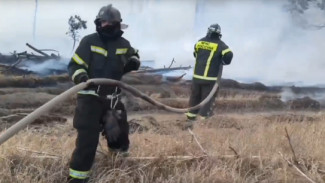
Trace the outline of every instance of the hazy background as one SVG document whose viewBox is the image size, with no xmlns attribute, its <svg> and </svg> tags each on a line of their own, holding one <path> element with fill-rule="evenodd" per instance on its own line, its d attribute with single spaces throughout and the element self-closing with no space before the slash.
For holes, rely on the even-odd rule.
<svg viewBox="0 0 325 183">
<path fill-rule="evenodd" d="M 51 48 L 60 51 L 62 56 L 69 58 L 73 52 L 71 52 L 73 41 L 65 34 L 68 30 L 68 20 L 71 15 L 80 15 L 82 19 L 87 20 L 88 29 L 80 31 L 81 37 L 94 32 L 95 28 L 93 21 L 99 10 L 103 6 L 111 3 L 121 11 L 124 23 L 130 26 L 125 31 L 124 37 L 130 40 L 131 44 L 140 50 L 142 60 L 155 60 L 157 67 L 168 66 L 174 57 L 176 61 L 175 66 L 194 66 L 193 49 L 195 42 L 206 34 L 207 28 L 210 24 L 219 23 L 222 29 L 224 42 L 234 51 L 234 58 L 232 64 L 224 68 L 224 77 L 244 82 L 251 82 L 258 81 L 270 85 L 288 83 L 298 85 L 325 85 L 324 75 L 325 61 L 325 29 L 316 30 L 299 27 L 289 12 L 284 8 L 287 1 L 283 0 L 276 1 L 260 0 L 237 0 L 229 1 L 188 0 L 184 1 L 170 0 L 115 0 L 107 1 L 95 0 L 91 1 L 69 0 L 38 0 L 38 8 L 34 0 L 0 0 L 0 53 L 7 54 L 15 50 L 19 52 L 29 50 L 25 45 L 26 41 L 38 48 Z M 311 9 L 303 15 L 308 21 L 325 22 L 325 13 Z M 187 76 L 190 78 L 191 70 Z M 37 12 L 35 17 L 35 8 Z"/>
</svg>

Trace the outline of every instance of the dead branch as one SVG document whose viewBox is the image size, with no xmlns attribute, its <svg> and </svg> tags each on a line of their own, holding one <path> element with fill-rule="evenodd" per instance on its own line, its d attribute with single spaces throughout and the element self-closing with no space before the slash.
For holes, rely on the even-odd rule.
<svg viewBox="0 0 325 183">
<path fill-rule="evenodd" d="M 191 129 L 188 128 L 189 133 L 190 133 L 200 148 L 205 155 L 207 155 L 207 152 L 206 151 L 199 142 L 196 136 Z"/>
<path fill-rule="evenodd" d="M 229 146 L 229 149 L 233 151 L 235 155 L 236 158 L 238 159 L 240 157 L 236 150 L 231 146 Z"/>
<path fill-rule="evenodd" d="M 58 55 L 59 53 L 60 52 L 54 49 L 38 49 L 41 51 L 49 51 L 56 52 Z"/>
<path fill-rule="evenodd" d="M 280 156 L 291 166 L 295 168 L 295 170 L 296 170 L 304 177 L 310 182 L 313 183 L 317 183 L 314 181 L 310 178 L 303 172 L 293 163 L 289 161 L 289 160 L 285 158 L 281 152 L 279 152 Z"/>
<path fill-rule="evenodd" d="M 290 136 L 289 135 L 286 127 L 285 126 L 286 137 L 290 146 L 291 151 L 292 151 L 294 163 L 297 165 L 299 164 L 298 161 L 297 157 L 296 156 L 295 152 L 292 145 Z"/>
<path fill-rule="evenodd" d="M 38 49 L 34 47 L 28 43 L 26 43 L 27 46 L 36 52 L 48 58 L 51 56 L 47 54 L 42 51 L 41 51 Z"/>
<path fill-rule="evenodd" d="M 172 59 L 171 63 L 168 68 L 172 68 L 170 67 L 174 64 L 172 63 L 175 63 L 174 57 L 173 60 Z"/>
<path fill-rule="evenodd" d="M 25 50 L 25 52 L 17 54 L 18 58 L 20 59 L 27 60 L 25 59 L 30 60 L 45 60 L 50 58 L 51 57 L 47 57 L 40 55 L 36 55 L 32 53 L 27 53 Z M 56 55 L 54 58 L 58 58 Z"/>
<path fill-rule="evenodd" d="M 288 163 L 288 164 L 292 166 L 300 172 L 303 173 L 304 171 L 300 165 L 299 167 L 299 162 L 296 156 L 296 154 L 293 148 L 291 141 L 291 139 L 288 132 L 287 128 L 285 126 L 286 137 L 288 140 L 289 145 L 293 155 L 293 163 L 289 162 L 291 163 L 288 162 L 290 160 L 286 160 Z M 318 168 L 317 171 L 318 173 L 322 173 Z M 282 153 L 281 156 L 283 157 Z M 305 171 L 307 171 L 306 169 Z"/>
</svg>

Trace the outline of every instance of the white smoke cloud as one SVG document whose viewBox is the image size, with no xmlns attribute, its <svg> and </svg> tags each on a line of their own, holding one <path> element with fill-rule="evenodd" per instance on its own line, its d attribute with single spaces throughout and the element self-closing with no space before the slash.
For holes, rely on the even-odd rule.
<svg viewBox="0 0 325 183">
<path fill-rule="evenodd" d="M 47 75 L 55 73 L 59 74 L 63 71 L 67 69 L 67 65 L 69 60 L 67 59 L 58 60 L 54 59 L 51 59 L 44 62 L 39 63 L 39 61 L 35 61 L 29 60 L 31 61 L 25 61 L 23 66 L 19 66 L 20 68 L 37 73 L 41 75 Z"/>
<path fill-rule="evenodd" d="M 295 93 L 290 87 L 286 87 L 282 89 L 281 96 L 281 100 L 284 102 L 286 102 L 290 100 L 295 100 L 293 99 L 308 97 L 319 102 L 323 106 L 325 106 L 325 92 L 319 91 L 314 91 Z"/>
<path fill-rule="evenodd" d="M 27 50 L 24 43 L 28 42 L 38 48 L 50 48 L 59 50 L 62 56 L 71 57 L 72 40 L 65 34 L 68 30 L 68 18 L 72 15 L 78 14 L 83 19 L 88 21 L 88 29 L 80 32 L 81 37 L 95 31 L 93 21 L 99 9 L 104 5 L 111 3 L 121 11 L 123 22 L 129 25 L 124 36 L 129 39 L 132 45 L 140 50 L 142 60 L 156 60 L 156 67 L 168 66 L 174 57 L 176 61 L 175 66 L 194 66 L 194 59 L 192 53 L 195 42 L 206 34 L 207 27 L 213 23 L 219 23 L 222 29 L 223 39 L 234 52 L 233 64 L 224 68 L 224 77 L 238 80 L 242 82 L 258 81 L 268 84 L 294 83 L 300 85 L 306 85 L 325 84 L 323 80 L 324 76 L 323 71 L 325 67 L 325 58 L 323 51 L 325 44 L 325 30 L 308 30 L 300 28 L 293 20 L 291 14 L 283 9 L 286 1 L 248 0 L 217 1 L 207 0 L 192 0 L 186 1 L 160 0 L 80 1 L 43 0 L 39 2 L 36 26 L 36 40 L 33 39 L 33 25 L 35 5 L 35 0 L 0 0 L 0 12 L 7 16 L 0 16 L 0 53 L 8 53 L 14 50 L 21 51 Z M 319 22 L 325 20 L 325 13 L 311 9 L 306 14 Z"/>
</svg>

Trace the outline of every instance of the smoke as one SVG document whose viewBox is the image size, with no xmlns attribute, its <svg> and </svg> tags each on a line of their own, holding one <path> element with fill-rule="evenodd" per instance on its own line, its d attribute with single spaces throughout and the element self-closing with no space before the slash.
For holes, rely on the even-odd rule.
<svg viewBox="0 0 325 183">
<path fill-rule="evenodd" d="M 19 52 L 26 50 L 25 45 L 26 41 L 38 48 L 50 48 L 59 50 L 62 56 L 68 58 L 72 56 L 70 50 L 73 43 L 65 34 L 68 30 L 68 18 L 72 15 L 79 15 L 88 22 L 88 29 L 80 32 L 81 36 L 93 33 L 95 29 L 93 21 L 100 8 L 110 2 L 121 11 L 123 22 L 130 26 L 125 31 L 124 37 L 128 39 L 132 45 L 140 50 L 141 60 L 155 60 L 155 67 L 168 66 L 174 57 L 176 62 L 173 66 L 194 66 L 195 61 L 192 53 L 195 42 L 206 34 L 207 28 L 210 24 L 220 23 L 224 41 L 234 51 L 234 58 L 232 64 L 224 68 L 223 77 L 237 80 L 241 82 L 260 82 L 270 85 L 289 84 L 302 85 L 314 85 L 325 84 L 323 80 L 324 76 L 323 71 L 325 67 L 325 56 L 322 51 L 325 46 L 325 29 L 315 30 L 304 29 L 296 23 L 291 14 L 284 8 L 288 1 L 249 0 L 220 0 L 216 1 L 208 0 L 190 0 L 186 1 L 174 0 L 148 0 L 94 1 L 75 1 L 46 0 L 38 2 L 36 41 L 32 36 L 35 1 L 31 0 L 20 1 L 14 0 L 0 0 L 0 11 L 7 16 L 0 16 L 0 53 L 6 54 L 15 50 Z M 321 23 L 325 18 L 325 13 L 310 7 L 306 12 L 305 19 L 311 19 Z M 189 79 L 191 73 L 187 73 Z"/>
<path fill-rule="evenodd" d="M 59 60 L 52 59 L 44 62 L 34 61 L 30 60 L 26 61 L 23 63 L 25 65 L 19 66 L 19 67 L 26 70 L 31 71 L 38 74 L 42 76 L 65 73 L 67 72 L 67 65 L 69 61 L 70 60 L 65 59 Z"/>
<path fill-rule="evenodd" d="M 323 91 L 315 91 L 303 92 L 297 93 L 299 92 L 294 92 L 291 88 L 287 87 L 286 87 L 282 89 L 281 95 L 281 99 L 283 102 L 287 102 L 287 101 L 301 98 L 308 97 L 319 102 L 323 106 L 325 106 L 325 92 Z"/>
</svg>

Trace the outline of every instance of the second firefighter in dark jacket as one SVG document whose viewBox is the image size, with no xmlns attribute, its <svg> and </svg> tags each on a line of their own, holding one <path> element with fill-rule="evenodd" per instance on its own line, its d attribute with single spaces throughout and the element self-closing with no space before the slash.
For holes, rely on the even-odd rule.
<svg viewBox="0 0 325 183">
<path fill-rule="evenodd" d="M 196 59 L 194 70 L 191 90 L 191 94 L 189 103 L 190 107 L 194 106 L 198 104 L 204 100 L 208 95 L 216 82 L 221 80 L 222 69 L 222 65 L 229 65 L 233 57 L 233 53 L 225 43 L 221 39 L 221 27 L 217 24 L 213 24 L 208 28 L 208 32 L 206 36 L 198 41 L 195 45 L 194 50 L 194 55 Z M 211 116 L 212 111 L 214 102 L 217 92 L 216 92 L 206 105 L 205 105 L 199 110 L 194 110 L 186 113 L 188 119 L 192 120 L 196 119 L 198 113 L 199 115 L 204 118 Z"/>
<path fill-rule="evenodd" d="M 127 122 L 127 114 L 124 106 L 119 97 L 120 89 L 114 86 L 92 85 L 78 93 L 77 104 L 73 121 L 73 125 L 77 130 L 76 146 L 70 161 L 69 178 L 69 182 L 87 182 L 94 159 L 99 141 L 100 131 L 106 137 L 108 146 L 111 151 L 122 153 L 127 152 L 129 147 L 129 126 Z M 69 75 L 76 84 L 83 82 L 93 78 L 106 78 L 120 80 L 125 73 L 138 69 L 140 65 L 139 56 L 136 49 L 131 46 L 128 40 L 122 37 L 121 24 L 122 19 L 119 11 L 110 5 L 101 8 L 97 16 L 95 21 L 97 33 L 91 34 L 83 38 L 80 43 L 68 66 Z"/>
</svg>

